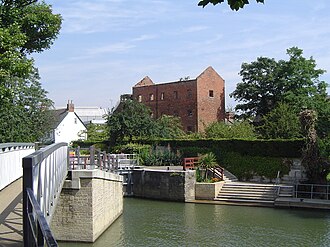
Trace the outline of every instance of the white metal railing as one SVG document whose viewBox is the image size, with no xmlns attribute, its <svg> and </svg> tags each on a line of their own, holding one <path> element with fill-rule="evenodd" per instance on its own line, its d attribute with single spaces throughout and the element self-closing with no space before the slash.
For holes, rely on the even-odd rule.
<svg viewBox="0 0 330 247">
<path fill-rule="evenodd" d="M 1 190 L 19 178 L 23 176 L 22 162 L 22 158 L 34 152 L 35 150 L 35 143 L 4 143 L 0 145 L 0 190 Z"/>
<path fill-rule="evenodd" d="M 33 229 L 36 227 L 30 222 L 37 222 L 36 218 L 37 214 L 32 211 L 33 207 L 28 207 L 28 197 L 27 193 L 28 189 L 31 189 L 36 201 L 48 224 L 51 220 L 53 214 L 56 207 L 57 201 L 60 195 L 63 184 L 67 175 L 68 159 L 68 148 L 67 143 L 55 143 L 39 150 L 28 156 L 23 158 L 23 217 L 24 245 L 29 247 L 32 243 L 33 235 Z"/>
</svg>

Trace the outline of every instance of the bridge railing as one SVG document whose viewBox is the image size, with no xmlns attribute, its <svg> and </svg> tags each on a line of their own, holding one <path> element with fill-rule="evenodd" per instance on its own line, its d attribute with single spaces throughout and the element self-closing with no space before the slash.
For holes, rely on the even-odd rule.
<svg viewBox="0 0 330 247">
<path fill-rule="evenodd" d="M 35 143 L 4 143 L 0 145 L 0 190 L 1 190 L 19 178 L 23 176 L 22 162 L 22 158 L 34 152 L 35 150 Z"/>
<path fill-rule="evenodd" d="M 108 171 L 116 171 L 119 169 L 126 169 L 130 167 L 138 166 L 138 158 L 136 154 L 110 154 L 97 149 L 93 145 L 88 149 L 79 147 L 75 149 L 71 149 L 69 153 L 70 153 L 69 158 L 69 170 L 90 169 L 98 169 Z M 84 152 L 89 154 L 80 154 Z"/>
<path fill-rule="evenodd" d="M 24 246 L 43 246 L 45 241 L 51 243 L 51 246 L 56 246 L 56 242 L 50 231 L 49 225 L 57 203 L 64 182 L 67 175 L 68 159 L 68 147 L 66 143 L 56 143 L 39 150 L 28 156 L 23 158 L 23 230 Z"/>
</svg>

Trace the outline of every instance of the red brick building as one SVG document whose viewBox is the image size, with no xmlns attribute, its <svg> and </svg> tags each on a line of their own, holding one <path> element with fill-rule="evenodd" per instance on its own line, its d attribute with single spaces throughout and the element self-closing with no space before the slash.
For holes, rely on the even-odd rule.
<svg viewBox="0 0 330 247">
<path fill-rule="evenodd" d="M 224 121 L 225 117 L 225 88 L 224 81 L 220 75 L 211 67 L 209 67 L 204 71 L 195 79 L 181 80 L 173 82 L 169 82 L 160 84 L 154 84 L 152 80 L 147 76 L 139 82 L 133 87 L 133 98 L 151 108 L 154 118 L 158 118 L 164 115 L 171 115 L 180 117 L 185 131 L 192 132 L 199 132 L 204 130 L 204 127 L 213 122 L 218 121 Z"/>
</svg>

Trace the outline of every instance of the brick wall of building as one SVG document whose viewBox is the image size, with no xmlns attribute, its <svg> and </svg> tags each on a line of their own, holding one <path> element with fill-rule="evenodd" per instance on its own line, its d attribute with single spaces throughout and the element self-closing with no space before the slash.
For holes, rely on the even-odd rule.
<svg viewBox="0 0 330 247">
<path fill-rule="evenodd" d="M 133 99 L 141 102 L 151 108 L 154 118 L 158 118 L 164 115 L 171 115 L 180 117 L 185 131 L 191 132 L 195 132 L 204 130 L 204 126 L 216 121 L 224 121 L 225 114 L 224 80 L 222 79 L 212 67 L 208 67 L 202 74 L 195 79 L 158 84 L 154 84 L 149 77 L 146 77 L 133 87 Z M 210 91 L 212 91 L 212 95 L 210 98 Z"/>
<path fill-rule="evenodd" d="M 212 67 L 208 67 L 201 75 L 197 77 L 197 106 L 198 116 L 197 123 L 199 132 L 204 130 L 205 126 L 211 123 L 218 121 L 225 121 L 225 88 L 224 81 L 217 73 Z"/>
</svg>

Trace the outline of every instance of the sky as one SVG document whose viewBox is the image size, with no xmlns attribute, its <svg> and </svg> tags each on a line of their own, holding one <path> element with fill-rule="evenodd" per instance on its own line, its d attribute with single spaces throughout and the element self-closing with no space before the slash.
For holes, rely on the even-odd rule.
<svg viewBox="0 0 330 247">
<path fill-rule="evenodd" d="M 121 94 L 131 93 L 133 86 L 147 75 L 156 83 L 175 81 L 185 77 L 195 78 L 210 65 L 225 79 L 226 95 L 226 108 L 233 108 L 237 103 L 229 95 L 240 81 L 239 71 L 243 62 L 251 63 L 260 56 L 288 60 L 286 49 L 295 46 L 303 50 L 306 58 L 314 57 L 318 68 L 328 70 L 321 78 L 330 84 L 330 0 L 265 0 L 265 4 L 258 4 L 253 0 L 240 11 L 232 11 L 227 4 L 211 5 L 204 8 L 198 6 L 198 0 L 75 0 L 46 0 L 46 3 L 51 4 L 54 13 L 62 15 L 63 21 L 61 31 L 50 50 L 34 55 L 35 63 L 39 70 L 42 85 L 48 92 L 48 97 L 54 101 L 55 106 L 65 106 L 68 100 L 72 100 L 75 106 L 96 106 L 111 109 L 119 100 Z"/>
</svg>

